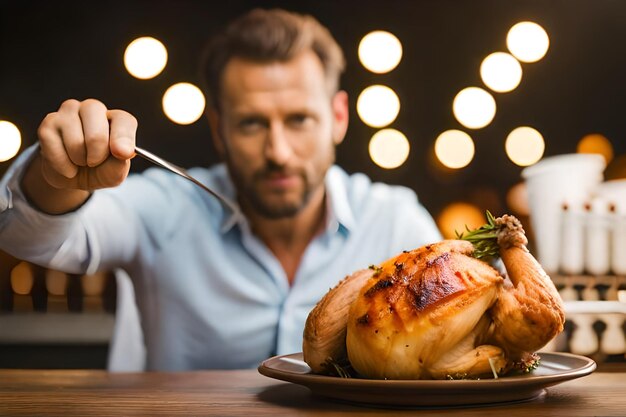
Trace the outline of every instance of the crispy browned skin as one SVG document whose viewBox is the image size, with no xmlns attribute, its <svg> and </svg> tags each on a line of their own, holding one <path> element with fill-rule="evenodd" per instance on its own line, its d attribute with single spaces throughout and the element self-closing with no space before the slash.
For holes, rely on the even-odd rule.
<svg viewBox="0 0 626 417">
<path fill-rule="evenodd" d="M 449 240 L 422 247 L 412 251 L 404 252 L 380 265 L 378 272 L 368 284 L 362 293 L 367 299 L 377 296 L 368 312 L 376 315 L 380 307 L 375 305 L 377 301 L 383 301 L 396 311 L 404 310 L 412 314 L 424 314 L 436 308 L 452 296 L 484 287 L 503 280 L 496 271 L 483 262 L 464 255 L 471 254 L 473 247 L 469 242 L 458 240 Z M 469 273 L 472 269 L 477 270 L 479 274 Z"/>
<path fill-rule="evenodd" d="M 361 374 L 372 378 L 409 379 L 444 377 L 439 370 L 439 360 L 467 337 L 478 325 L 485 312 L 496 301 L 497 289 L 504 279 L 488 264 L 466 255 L 474 250 L 470 242 L 456 240 L 448 240 L 404 253 L 383 263 L 379 275 L 370 279 L 362 289 L 350 312 L 348 324 L 348 354 L 353 367 Z"/>
</svg>

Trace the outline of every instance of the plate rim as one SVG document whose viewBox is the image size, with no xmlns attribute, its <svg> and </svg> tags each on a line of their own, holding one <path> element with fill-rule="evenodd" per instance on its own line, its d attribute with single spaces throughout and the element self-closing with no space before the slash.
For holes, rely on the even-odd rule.
<svg viewBox="0 0 626 417">
<path fill-rule="evenodd" d="M 506 389 L 517 386 L 524 386 L 531 387 L 535 386 L 548 387 L 564 381 L 579 378 L 591 374 L 597 367 L 596 361 L 588 357 L 567 352 L 537 352 L 542 357 L 548 357 L 557 362 L 559 358 L 566 358 L 578 360 L 582 362 L 581 366 L 552 374 L 546 375 L 517 375 L 508 377 L 490 378 L 475 380 L 387 380 L 360 378 L 345 378 L 307 373 L 296 373 L 277 369 L 268 365 L 272 362 L 284 358 L 302 360 L 302 352 L 288 354 L 276 355 L 266 359 L 258 366 L 258 372 L 267 377 L 306 386 L 330 384 L 336 386 L 347 386 L 354 388 L 380 387 L 386 384 L 398 388 L 422 388 L 427 387 L 431 388 L 435 385 L 440 385 L 449 388 L 473 390 L 488 389 Z"/>
</svg>

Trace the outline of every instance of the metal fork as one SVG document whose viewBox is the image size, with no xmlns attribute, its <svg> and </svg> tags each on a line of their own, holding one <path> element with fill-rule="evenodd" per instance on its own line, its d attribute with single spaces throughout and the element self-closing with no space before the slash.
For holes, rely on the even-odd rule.
<svg viewBox="0 0 626 417">
<path fill-rule="evenodd" d="M 192 182 L 218 199 L 220 202 L 234 213 L 239 213 L 239 208 L 236 206 L 224 196 L 208 187 L 187 173 L 185 169 L 165 160 L 154 154 L 146 150 L 139 147 L 135 147 L 135 153 L 139 156 L 151 162 L 176 174 Z"/>
</svg>

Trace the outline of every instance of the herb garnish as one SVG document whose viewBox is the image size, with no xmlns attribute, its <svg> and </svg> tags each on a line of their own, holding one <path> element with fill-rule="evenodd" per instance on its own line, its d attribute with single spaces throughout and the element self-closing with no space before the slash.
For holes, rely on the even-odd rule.
<svg viewBox="0 0 626 417">
<path fill-rule="evenodd" d="M 369 270 L 370 269 L 374 271 L 373 277 L 375 277 L 379 276 L 382 272 L 382 267 L 378 266 L 372 264 L 372 265 L 369 266 Z"/>
<path fill-rule="evenodd" d="M 473 255 L 474 257 L 479 259 L 499 256 L 499 247 L 497 241 L 498 234 L 500 227 L 496 225 L 494 216 L 487 210 L 486 213 L 487 223 L 475 230 L 470 230 L 466 225 L 466 232 L 460 233 L 455 231 L 458 239 L 466 240 L 472 243 L 475 249 Z"/>
<path fill-rule="evenodd" d="M 336 361 L 331 358 L 327 358 L 326 363 L 326 369 L 329 375 L 336 376 L 342 378 L 351 378 L 356 377 L 356 371 L 352 367 L 348 359 L 346 358 L 340 362 Z"/>
</svg>

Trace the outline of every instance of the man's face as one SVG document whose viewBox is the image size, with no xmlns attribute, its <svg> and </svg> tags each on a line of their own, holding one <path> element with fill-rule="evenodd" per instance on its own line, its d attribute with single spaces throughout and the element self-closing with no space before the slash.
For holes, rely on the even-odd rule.
<svg viewBox="0 0 626 417">
<path fill-rule="evenodd" d="M 239 198 L 244 206 L 267 218 L 279 219 L 292 216 L 299 212 L 313 196 L 323 192 L 323 183 L 325 175 L 335 158 L 335 146 L 343 139 L 347 125 L 347 98 L 344 92 L 331 95 L 328 90 L 321 63 L 313 52 L 307 51 L 286 62 L 259 63 L 236 58 L 232 59 L 224 68 L 219 117 L 217 124 L 217 144 L 227 164 L 232 178 L 238 188 Z"/>
</svg>

